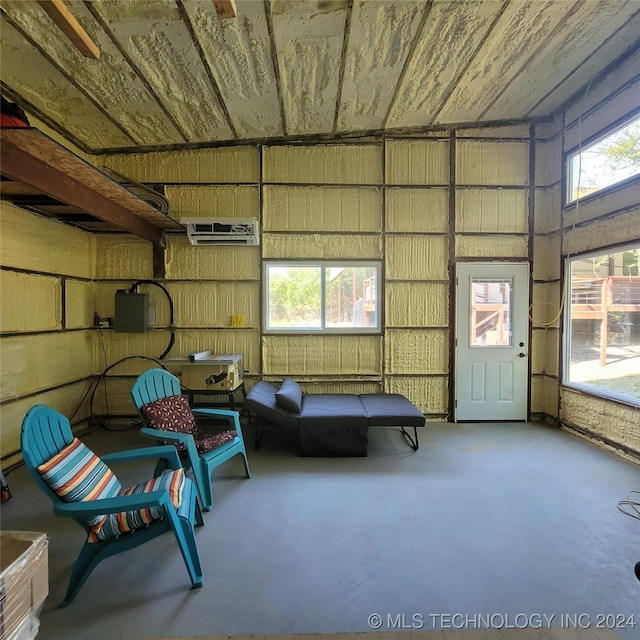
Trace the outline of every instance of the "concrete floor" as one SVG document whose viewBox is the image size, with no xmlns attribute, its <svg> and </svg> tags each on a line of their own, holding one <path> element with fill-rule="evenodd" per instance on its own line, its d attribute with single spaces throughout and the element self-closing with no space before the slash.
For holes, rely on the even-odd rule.
<svg viewBox="0 0 640 640">
<path fill-rule="evenodd" d="M 481 626 L 490 617 L 493 626 L 501 624 L 565 627 L 576 623 L 613 626 L 622 640 L 639 638 L 640 585 L 632 571 L 640 556 L 640 522 L 621 514 L 615 506 L 632 489 L 640 489 L 640 466 L 564 431 L 540 424 L 432 424 L 421 431 L 419 452 L 412 452 L 399 432 L 388 428 L 371 430 L 368 458 L 297 458 L 294 443 L 282 434 L 267 434 L 259 451 L 248 449 L 254 478 L 243 480 L 241 461 L 235 458 L 214 473 L 214 506 L 197 535 L 205 577 L 204 588 L 190 591 L 188 577 L 172 536 L 166 535 L 145 546 L 99 564 L 72 606 L 58 609 L 83 535 L 75 523 L 54 517 L 49 503 L 22 467 L 7 476 L 14 499 L 2 506 L 2 529 L 42 531 L 49 533 L 50 594 L 41 613 L 39 640 L 67 640 L 215 635 L 369 631 L 373 613 L 380 616 L 380 630 L 425 629 Z M 113 433 L 100 431 L 82 439 L 98 453 L 150 444 L 135 432 Z M 119 471 L 125 481 L 138 479 L 131 468 Z M 252 444 L 253 431 L 247 426 L 245 439 Z M 636 629 L 628 625 L 635 614 Z"/>
</svg>

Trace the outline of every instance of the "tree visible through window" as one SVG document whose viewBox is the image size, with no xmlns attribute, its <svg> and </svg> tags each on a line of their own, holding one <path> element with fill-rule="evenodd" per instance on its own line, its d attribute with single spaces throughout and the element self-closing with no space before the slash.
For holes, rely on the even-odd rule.
<svg viewBox="0 0 640 640">
<path fill-rule="evenodd" d="M 598 191 L 640 174 L 640 117 L 636 117 L 621 127 L 592 143 L 587 145 L 571 154 L 567 158 L 567 201 L 572 202 Z"/>
<path fill-rule="evenodd" d="M 600 395 L 619 397 L 640 405 L 640 243 L 612 253 L 603 253 L 570 258 L 568 272 L 569 286 L 566 309 L 567 316 L 565 381 L 571 384 Z"/>
<path fill-rule="evenodd" d="M 379 292 L 379 263 L 265 263 L 264 270 L 266 331 L 320 331 L 368 333 L 380 331 Z"/>
</svg>

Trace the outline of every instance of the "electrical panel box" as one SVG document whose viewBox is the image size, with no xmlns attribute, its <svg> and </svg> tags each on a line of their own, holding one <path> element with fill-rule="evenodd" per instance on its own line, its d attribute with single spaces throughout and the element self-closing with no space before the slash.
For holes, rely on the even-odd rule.
<svg viewBox="0 0 640 640">
<path fill-rule="evenodd" d="M 123 291 L 117 291 L 115 295 L 115 309 L 114 328 L 115 332 L 126 333 L 143 333 L 147 331 L 149 326 L 148 307 L 148 294 Z"/>
</svg>

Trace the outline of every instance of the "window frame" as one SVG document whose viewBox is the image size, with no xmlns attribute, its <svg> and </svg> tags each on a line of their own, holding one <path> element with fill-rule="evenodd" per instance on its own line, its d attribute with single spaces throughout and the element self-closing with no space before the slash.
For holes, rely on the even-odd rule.
<svg viewBox="0 0 640 640">
<path fill-rule="evenodd" d="M 640 117 L 640 109 L 634 109 L 595 134 L 582 141 L 564 153 L 562 169 L 563 177 L 563 207 L 567 208 L 575 206 L 579 203 L 587 202 L 640 181 L 640 173 L 618 181 L 607 186 L 598 189 L 586 195 L 573 198 L 571 194 L 573 175 L 571 167 L 574 158 L 613 134 Z"/>
<path fill-rule="evenodd" d="M 381 335 L 383 330 L 383 307 L 382 290 L 383 268 L 382 261 L 372 260 L 315 260 L 287 260 L 269 259 L 262 262 L 262 326 L 264 335 L 326 335 L 330 334 L 353 335 Z M 279 328 L 269 327 L 269 271 L 270 267 L 308 267 L 321 269 L 320 286 L 320 299 L 321 327 L 285 327 Z M 324 327 L 325 320 L 326 298 L 326 269 L 339 267 L 346 268 L 376 268 L 376 276 L 375 298 L 376 302 L 376 325 L 371 327 Z"/>
<path fill-rule="evenodd" d="M 561 343 L 562 373 L 560 383 L 562 387 L 578 391 L 596 397 L 621 403 L 636 408 L 640 408 L 640 399 L 613 391 L 605 389 L 583 382 L 569 381 L 572 337 L 573 328 L 571 312 L 572 300 L 572 261 L 578 261 L 587 259 L 591 257 L 601 257 L 607 254 L 622 253 L 626 251 L 640 247 L 640 239 L 632 242 L 619 245 L 601 247 L 597 249 L 566 256 L 564 262 L 564 287 L 563 304 L 564 308 L 562 313 L 563 327 Z"/>
</svg>

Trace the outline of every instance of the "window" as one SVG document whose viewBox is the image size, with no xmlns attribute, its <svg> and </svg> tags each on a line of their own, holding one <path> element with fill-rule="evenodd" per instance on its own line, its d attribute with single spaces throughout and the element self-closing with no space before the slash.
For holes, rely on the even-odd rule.
<svg viewBox="0 0 640 640">
<path fill-rule="evenodd" d="M 640 116 L 636 115 L 633 119 L 628 121 L 623 125 L 577 150 L 567 156 L 567 203 L 572 202 L 625 180 L 640 175 Z"/>
<path fill-rule="evenodd" d="M 470 338 L 469 343 L 470 347 L 492 347 L 511 346 L 512 288 L 512 280 L 490 280 L 486 279 L 478 280 L 473 277 L 470 284 L 471 306 Z"/>
<path fill-rule="evenodd" d="M 377 333 L 381 328 L 380 294 L 380 263 L 290 262 L 284 263 L 264 262 L 265 311 L 265 330 L 271 332 Z"/>
<path fill-rule="evenodd" d="M 600 253 L 573 257 L 568 260 L 567 276 L 568 282 L 565 309 L 566 319 L 564 382 L 594 394 L 623 400 L 640 405 L 640 243 L 609 253 Z"/>
</svg>

